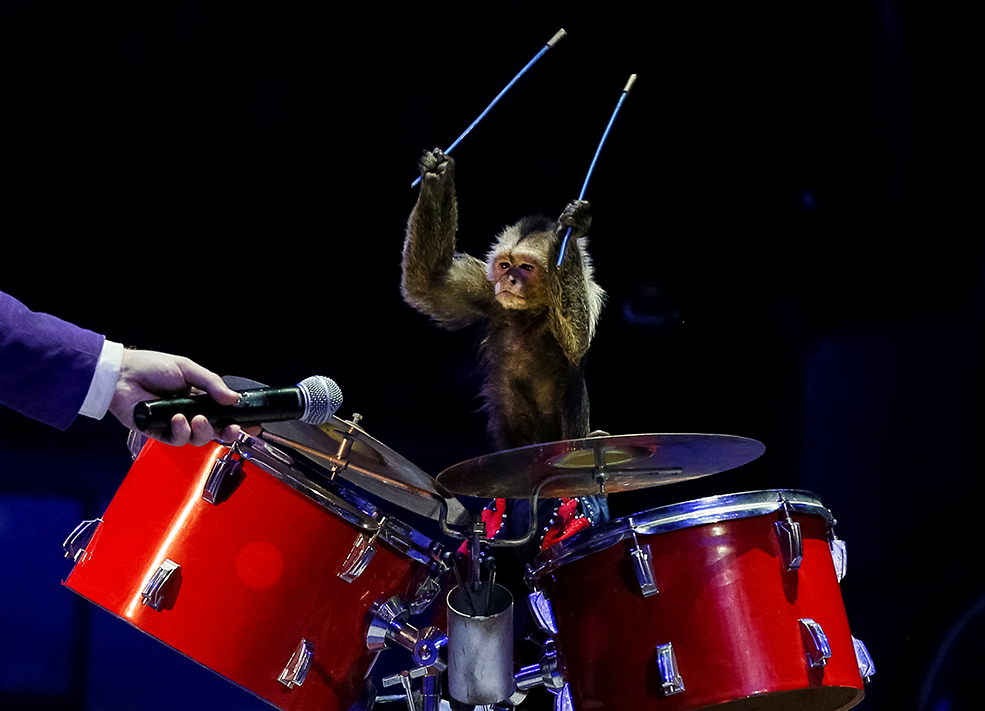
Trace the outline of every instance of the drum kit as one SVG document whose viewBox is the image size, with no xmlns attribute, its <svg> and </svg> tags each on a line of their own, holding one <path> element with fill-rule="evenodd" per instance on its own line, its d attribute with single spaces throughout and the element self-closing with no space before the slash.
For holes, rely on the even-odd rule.
<svg viewBox="0 0 985 711">
<path fill-rule="evenodd" d="M 734 436 L 687 434 L 605 435 L 525 447 L 471 459 L 431 477 L 352 422 L 333 417 L 329 424 L 271 423 L 260 432 L 198 448 L 146 442 L 101 519 L 80 523 L 64 545 L 75 566 L 64 583 L 71 590 L 277 708 L 287 711 L 349 711 L 405 705 L 410 711 L 519 707 L 537 686 L 550 690 L 555 709 L 582 711 L 634 709 L 764 711 L 849 709 L 863 699 L 863 682 L 875 671 L 864 645 L 851 636 L 839 587 L 845 568 L 844 545 L 834 534 L 834 519 L 816 496 L 801 490 L 766 490 L 711 497 L 653 509 L 586 529 L 542 551 L 525 570 L 530 593 L 526 603 L 543 644 L 539 663 L 514 668 L 513 595 L 495 581 L 497 547 L 517 546 L 519 541 L 488 539 L 457 497 L 529 499 L 534 512 L 537 498 L 597 496 L 683 481 L 731 469 L 757 458 L 765 448 L 754 440 Z M 453 547 L 425 535 L 394 514 L 410 511 L 438 525 Z M 406 657 L 377 690 L 371 671 L 380 652 Z M 448 612 L 445 627 L 415 624 L 414 618 L 434 621 L 435 609 Z M 454 550 L 465 540 L 468 576 L 461 575 Z"/>
</svg>

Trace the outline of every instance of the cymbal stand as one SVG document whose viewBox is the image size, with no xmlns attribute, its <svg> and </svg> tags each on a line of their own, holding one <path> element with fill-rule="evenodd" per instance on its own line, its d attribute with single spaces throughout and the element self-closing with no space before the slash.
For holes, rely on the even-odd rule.
<svg viewBox="0 0 985 711">
<path fill-rule="evenodd" d="M 493 547 L 518 547 L 529 543 L 533 538 L 537 529 L 537 508 L 541 492 L 545 487 L 559 479 L 570 478 L 575 478 L 577 474 L 567 473 L 560 473 L 546 478 L 538 484 L 530 498 L 528 525 L 525 534 L 519 539 L 501 539 L 497 538 L 487 539 L 483 542 L 488 546 Z"/>
</svg>

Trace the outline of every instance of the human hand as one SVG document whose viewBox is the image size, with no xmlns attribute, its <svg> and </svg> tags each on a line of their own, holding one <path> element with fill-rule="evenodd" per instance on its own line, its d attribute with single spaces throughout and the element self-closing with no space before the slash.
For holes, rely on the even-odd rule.
<svg viewBox="0 0 985 711">
<path fill-rule="evenodd" d="M 132 431 L 137 429 L 133 419 L 134 408 L 138 402 L 164 397 L 181 397 L 198 392 L 206 392 L 221 405 L 232 405 L 238 400 L 239 394 L 227 386 L 219 376 L 185 357 L 147 350 L 124 350 L 118 383 L 108 410 Z M 144 433 L 149 437 L 177 446 L 189 443 L 200 447 L 217 438 L 227 441 L 235 439 L 240 429 L 238 425 L 230 425 L 217 432 L 204 416 L 198 414 L 190 422 L 182 413 L 172 417 L 170 433 Z"/>
</svg>

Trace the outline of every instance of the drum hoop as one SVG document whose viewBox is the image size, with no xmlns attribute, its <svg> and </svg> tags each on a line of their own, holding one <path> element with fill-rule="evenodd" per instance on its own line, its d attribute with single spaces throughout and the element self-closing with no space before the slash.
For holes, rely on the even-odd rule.
<svg viewBox="0 0 985 711">
<path fill-rule="evenodd" d="M 772 489 L 713 496 L 660 507 L 615 520 L 607 524 L 588 529 L 543 551 L 528 568 L 526 579 L 532 583 L 563 566 L 604 550 L 635 534 L 648 536 L 718 522 L 772 514 L 782 509 L 785 499 L 791 513 L 821 516 L 832 529 L 836 522 L 829 509 L 825 508 L 815 494 L 802 490 Z"/>
<path fill-rule="evenodd" d="M 303 463 L 269 443 L 250 437 L 239 440 L 239 448 L 243 456 L 260 469 L 308 498 L 331 513 L 371 536 L 375 535 L 382 539 L 398 552 L 418 562 L 431 566 L 439 564 L 444 547 L 393 516 L 380 511 L 375 505 L 357 495 L 326 475 L 325 482 L 315 482 L 296 468 L 317 467 L 313 464 Z"/>
</svg>

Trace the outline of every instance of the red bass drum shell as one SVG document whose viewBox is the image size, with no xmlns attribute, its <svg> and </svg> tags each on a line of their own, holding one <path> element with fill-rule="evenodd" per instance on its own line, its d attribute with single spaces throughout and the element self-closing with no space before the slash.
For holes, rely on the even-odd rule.
<svg viewBox="0 0 985 711">
<path fill-rule="evenodd" d="M 337 577 L 361 530 L 308 496 L 244 458 L 234 490 L 216 505 L 202 499 L 203 487 L 215 461 L 230 451 L 223 445 L 172 447 L 148 441 L 108 507 L 99 526 L 65 583 L 70 589 L 197 662 L 279 708 L 290 711 L 349 709 L 360 698 L 376 655 L 366 651 L 366 615 L 374 602 L 410 590 L 426 573 L 427 566 L 379 543 L 370 565 L 350 584 Z M 142 603 L 142 588 L 166 558 L 181 566 L 159 611 Z M 312 662 L 304 683 L 290 688 L 277 680 L 303 639 L 314 647 Z"/>
<path fill-rule="evenodd" d="M 728 514 L 709 522 L 707 512 L 717 499 L 727 499 L 741 511 L 747 502 L 771 499 L 777 509 L 777 492 L 748 492 L 656 509 L 593 529 L 569 541 L 566 549 L 545 552 L 535 563 L 531 578 L 550 600 L 558 630 L 556 637 L 559 659 L 577 711 L 624 710 L 690 711 L 712 707 L 726 711 L 831 711 L 850 708 L 863 699 L 863 685 L 829 544 L 830 518 L 793 511 L 792 519 L 802 525 L 803 561 L 798 570 L 786 571 L 774 525 L 783 515 Z M 637 535 L 640 545 L 649 544 L 659 593 L 643 597 L 629 550 L 634 546 L 631 529 L 646 530 L 640 521 L 657 525 L 670 521 L 672 530 L 654 535 Z M 825 667 L 809 668 L 799 620 L 808 617 L 821 625 L 833 652 Z M 657 669 L 656 646 L 672 643 L 685 691 L 665 696 Z M 821 507 L 809 492 L 782 492 L 793 500 L 806 499 L 814 511 Z"/>
</svg>

